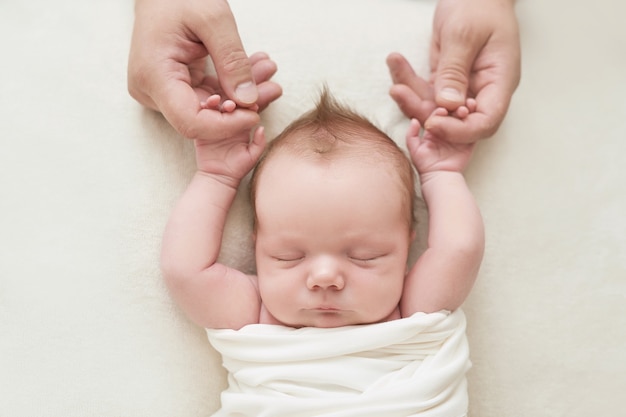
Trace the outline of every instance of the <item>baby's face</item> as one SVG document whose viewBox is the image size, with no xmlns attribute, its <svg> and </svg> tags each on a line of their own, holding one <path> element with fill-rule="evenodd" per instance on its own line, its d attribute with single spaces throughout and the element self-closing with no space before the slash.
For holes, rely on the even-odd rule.
<svg viewBox="0 0 626 417">
<path fill-rule="evenodd" d="M 411 233 L 398 179 L 387 169 L 357 158 L 322 164 L 287 155 L 278 154 L 266 165 L 258 183 L 256 202 L 257 227 L 256 234 L 256 259 L 260 295 L 265 308 L 279 322 L 291 326 L 333 327 L 382 321 L 395 312 L 401 298 L 411 237 Z"/>
</svg>

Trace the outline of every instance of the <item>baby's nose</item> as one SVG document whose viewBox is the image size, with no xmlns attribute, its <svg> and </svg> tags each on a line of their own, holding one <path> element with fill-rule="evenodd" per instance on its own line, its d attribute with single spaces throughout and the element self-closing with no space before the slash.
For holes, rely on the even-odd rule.
<svg viewBox="0 0 626 417">
<path fill-rule="evenodd" d="M 307 287 L 312 290 L 317 289 L 325 289 L 339 290 L 343 289 L 345 285 L 345 281 L 340 267 L 340 263 L 331 257 L 325 256 L 314 260 L 312 263 L 307 280 Z"/>
</svg>

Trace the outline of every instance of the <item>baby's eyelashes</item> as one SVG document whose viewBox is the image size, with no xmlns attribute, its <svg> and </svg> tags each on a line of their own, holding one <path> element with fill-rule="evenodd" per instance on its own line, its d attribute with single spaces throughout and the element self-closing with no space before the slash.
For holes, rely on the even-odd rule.
<svg viewBox="0 0 626 417">
<path fill-rule="evenodd" d="M 350 259 L 358 261 L 370 261 L 374 260 L 378 258 L 378 256 L 369 256 L 365 257 L 361 256 L 349 256 Z"/>
<path fill-rule="evenodd" d="M 304 255 L 298 254 L 287 254 L 283 255 L 273 256 L 272 257 L 275 261 L 282 262 L 294 262 L 299 261 L 304 259 Z"/>
<path fill-rule="evenodd" d="M 348 257 L 351 261 L 356 263 L 360 265 L 366 265 L 370 264 L 379 259 L 385 256 L 385 254 L 381 254 L 375 253 L 377 254 L 349 254 Z"/>
<path fill-rule="evenodd" d="M 361 266 L 366 266 L 386 256 L 386 253 L 378 252 L 365 252 L 361 253 L 348 253 L 332 255 L 336 261 L 341 261 L 341 257 L 345 260 Z M 304 253 L 283 253 L 279 254 L 273 254 L 268 256 L 277 263 L 286 266 L 292 266 L 305 260 L 308 256 Z"/>
</svg>

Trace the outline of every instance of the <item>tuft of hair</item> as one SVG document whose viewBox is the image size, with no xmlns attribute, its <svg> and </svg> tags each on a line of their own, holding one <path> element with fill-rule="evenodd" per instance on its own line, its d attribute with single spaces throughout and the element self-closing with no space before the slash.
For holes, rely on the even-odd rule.
<svg viewBox="0 0 626 417">
<path fill-rule="evenodd" d="M 288 152 L 296 157 L 313 158 L 320 161 L 330 162 L 344 158 L 353 158 L 371 160 L 372 165 L 384 169 L 391 169 L 397 174 L 405 194 L 409 223 L 413 226 L 415 221 L 414 210 L 416 196 L 415 187 L 416 178 L 412 164 L 406 154 L 391 138 L 362 115 L 336 100 L 325 86 L 313 110 L 304 114 L 290 124 L 273 140 L 269 143 L 253 172 L 250 182 L 250 200 L 254 210 L 257 184 L 265 165 L 271 160 L 272 156 L 280 152 Z"/>
<path fill-rule="evenodd" d="M 327 87 L 324 87 L 314 109 L 302 115 L 288 126 L 270 145 L 266 154 L 272 153 L 272 148 L 289 147 L 292 152 L 303 154 L 322 155 L 345 150 L 344 145 L 351 145 L 350 153 L 360 148 L 367 149 L 368 145 L 376 147 L 377 142 L 388 140 L 391 144 L 396 145 L 390 138 L 367 119 L 346 105 L 339 102 L 332 96 Z"/>
</svg>

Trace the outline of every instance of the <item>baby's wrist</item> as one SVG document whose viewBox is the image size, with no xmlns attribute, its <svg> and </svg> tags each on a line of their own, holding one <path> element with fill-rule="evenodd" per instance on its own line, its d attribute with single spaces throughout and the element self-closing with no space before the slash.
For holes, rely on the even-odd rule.
<svg viewBox="0 0 626 417">
<path fill-rule="evenodd" d="M 420 172 L 419 177 L 422 188 L 431 184 L 437 183 L 441 181 L 454 180 L 462 179 L 464 182 L 464 176 L 462 172 L 454 170 L 429 170 L 431 171 Z"/>
<path fill-rule="evenodd" d="M 209 181 L 220 184 L 232 189 L 237 190 L 241 182 L 242 178 L 238 178 L 224 173 L 215 172 L 208 170 L 204 170 L 198 167 L 197 175 L 202 177 Z"/>
</svg>

